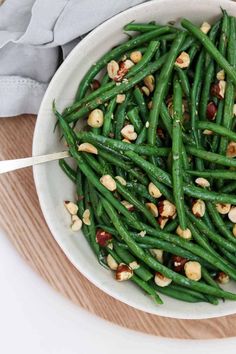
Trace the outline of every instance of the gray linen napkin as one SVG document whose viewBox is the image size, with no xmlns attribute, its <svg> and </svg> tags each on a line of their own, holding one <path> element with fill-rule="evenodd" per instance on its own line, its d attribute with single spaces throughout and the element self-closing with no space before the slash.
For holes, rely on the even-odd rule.
<svg viewBox="0 0 236 354">
<path fill-rule="evenodd" d="M 43 96 L 48 84 L 59 64 L 60 52 L 64 59 L 70 51 L 78 42 L 83 36 L 105 20 L 129 7 L 144 2 L 144 0 L 4 0 L 0 0 L 0 117 L 7 116 L 12 116 L 24 113 L 37 113 Z"/>
</svg>

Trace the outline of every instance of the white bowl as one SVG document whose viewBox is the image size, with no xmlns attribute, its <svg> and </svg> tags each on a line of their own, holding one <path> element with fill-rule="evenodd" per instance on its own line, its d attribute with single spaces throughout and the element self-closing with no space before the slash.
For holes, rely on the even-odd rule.
<svg viewBox="0 0 236 354">
<path fill-rule="evenodd" d="M 33 155 L 39 155 L 63 150 L 58 133 L 53 133 L 55 119 L 51 109 L 53 99 L 56 99 L 57 107 L 61 110 L 72 101 L 78 84 L 90 66 L 106 52 L 123 40 L 128 38 L 122 32 L 122 26 L 134 20 L 138 22 L 148 22 L 155 19 L 158 23 L 165 24 L 171 20 L 178 20 L 185 17 L 200 25 L 203 21 L 212 21 L 220 15 L 220 6 L 228 10 L 229 14 L 236 16 L 236 5 L 233 1 L 221 0 L 208 1 L 202 0 L 160 0 L 148 2 L 132 8 L 108 20 L 97 28 L 78 44 L 58 70 L 50 83 L 41 105 L 34 134 L 33 149 Z M 175 318 L 195 319 L 215 317 L 236 313 L 236 302 L 227 301 L 216 306 L 205 303 L 191 304 L 175 300 L 161 295 L 165 305 L 157 306 L 150 298 L 145 295 L 130 282 L 119 283 L 114 280 L 110 272 L 99 265 L 81 232 L 74 234 L 69 229 L 70 220 L 63 206 L 63 200 L 73 200 L 75 195 L 75 187 L 64 174 L 59 167 L 57 161 L 42 165 L 34 166 L 34 178 L 42 210 L 47 223 L 55 239 L 76 268 L 94 284 L 108 294 L 121 301 L 140 310 L 154 314 Z M 228 289 L 236 292 L 235 284 L 229 284 Z"/>
</svg>

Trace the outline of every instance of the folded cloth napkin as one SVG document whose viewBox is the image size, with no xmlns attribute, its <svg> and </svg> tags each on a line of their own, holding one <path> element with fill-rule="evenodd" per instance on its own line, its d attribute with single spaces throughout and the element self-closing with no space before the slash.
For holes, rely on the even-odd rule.
<svg viewBox="0 0 236 354">
<path fill-rule="evenodd" d="M 70 51 L 83 37 L 83 36 L 105 20 L 129 7 L 144 2 L 144 0 L 24 0 L 0 0 L 0 117 L 7 116 L 12 116 L 24 113 L 37 113 L 43 96 L 49 82 L 57 68 L 61 59 L 65 58 Z"/>
</svg>

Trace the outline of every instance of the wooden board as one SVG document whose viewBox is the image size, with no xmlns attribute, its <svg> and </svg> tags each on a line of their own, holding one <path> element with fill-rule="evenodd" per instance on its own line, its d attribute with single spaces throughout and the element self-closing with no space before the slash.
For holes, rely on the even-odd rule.
<svg viewBox="0 0 236 354">
<path fill-rule="evenodd" d="M 78 305 L 101 317 L 114 323 L 131 329 L 165 337 L 176 338 L 192 338 L 197 339 L 236 337 L 236 315 L 206 320 L 179 320 L 160 317 L 138 311 L 110 297 L 98 289 L 80 274 L 67 259 L 53 238 L 48 229 L 40 209 L 34 185 L 31 168 L 0 175 L 0 193 L 1 197 L 0 208 L 0 225 L 5 231 L 13 244 L 26 262 L 55 289 Z M 31 156 L 32 137 L 35 123 L 35 116 L 24 115 L 19 117 L 0 119 L 0 159 L 10 159 Z"/>
</svg>

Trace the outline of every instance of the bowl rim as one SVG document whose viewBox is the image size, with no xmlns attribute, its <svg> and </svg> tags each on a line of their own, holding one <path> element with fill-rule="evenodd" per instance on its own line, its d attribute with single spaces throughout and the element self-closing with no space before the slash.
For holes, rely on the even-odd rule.
<svg viewBox="0 0 236 354">
<path fill-rule="evenodd" d="M 119 296 L 118 292 L 113 292 L 111 288 L 101 284 L 96 278 L 91 276 L 83 267 L 80 268 L 72 255 L 66 248 L 55 230 L 53 223 L 46 212 L 46 203 L 40 191 L 40 173 L 38 173 L 37 166 L 33 166 L 33 176 L 41 210 L 48 227 L 53 237 L 69 260 L 82 275 L 98 288 L 110 296 L 138 310 L 159 316 L 180 319 L 201 319 L 214 318 L 236 313 L 229 310 L 219 314 L 217 312 L 204 315 L 206 316 L 195 314 L 197 315 L 181 315 L 178 311 L 172 314 L 168 313 L 158 313 L 147 310 L 141 305 L 135 304 L 124 296 Z M 145 11 L 145 8 L 153 7 L 153 4 L 164 3 L 172 2 L 174 0 L 150 0 L 152 1 L 145 2 L 129 8 L 104 21 L 95 28 L 75 46 L 57 70 L 51 80 L 43 97 L 38 114 L 39 118 L 43 113 L 43 108 L 47 99 L 47 95 L 58 80 L 73 56 L 82 49 L 86 42 L 96 35 L 112 23 L 127 14 L 131 13 L 136 9 L 140 10 L 141 9 Z M 37 154 L 38 141 L 37 140 L 38 128 L 40 124 L 40 119 L 37 118 L 33 137 L 32 152 L 32 156 L 36 156 Z M 228 4 L 233 2 L 230 0 L 219 0 L 216 4 L 223 3 Z M 198 0 L 198 2 L 204 2 L 204 0 Z M 233 6 L 236 6 L 235 2 Z"/>
</svg>

